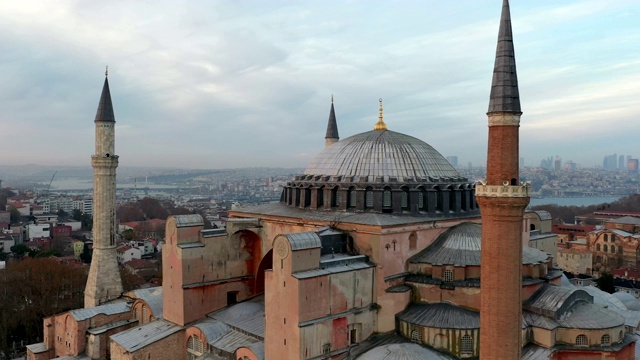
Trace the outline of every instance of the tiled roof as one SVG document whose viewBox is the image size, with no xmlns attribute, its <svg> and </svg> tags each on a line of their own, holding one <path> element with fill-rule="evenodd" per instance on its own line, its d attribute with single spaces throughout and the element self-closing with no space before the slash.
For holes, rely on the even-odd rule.
<svg viewBox="0 0 640 360">
<path fill-rule="evenodd" d="M 111 340 L 112 340 L 123 348 L 128 352 L 133 352 L 143 348 L 150 344 L 165 338 L 183 329 L 181 326 L 162 319 L 158 319 L 143 325 L 129 329 L 111 336 Z"/>
<path fill-rule="evenodd" d="M 88 319 L 93 317 L 99 314 L 109 315 L 113 315 L 128 312 L 130 311 L 130 305 L 123 301 L 116 302 L 89 308 L 85 308 L 68 311 L 76 321 L 80 321 Z"/>
</svg>

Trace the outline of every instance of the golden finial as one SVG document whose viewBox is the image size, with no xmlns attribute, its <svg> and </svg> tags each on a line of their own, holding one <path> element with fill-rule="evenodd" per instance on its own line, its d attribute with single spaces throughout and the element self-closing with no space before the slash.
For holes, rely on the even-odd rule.
<svg viewBox="0 0 640 360">
<path fill-rule="evenodd" d="M 107 64 L 105 72 L 105 76 L 108 76 L 108 66 Z"/>
<path fill-rule="evenodd" d="M 383 120 L 383 111 L 382 98 L 379 99 L 380 104 L 379 113 L 379 118 L 378 122 L 374 125 L 374 130 L 387 130 L 387 126 Z"/>
</svg>

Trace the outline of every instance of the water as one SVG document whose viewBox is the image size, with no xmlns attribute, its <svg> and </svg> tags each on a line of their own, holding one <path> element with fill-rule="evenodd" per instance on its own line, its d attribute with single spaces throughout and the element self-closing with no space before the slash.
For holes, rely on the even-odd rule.
<svg viewBox="0 0 640 360">
<path fill-rule="evenodd" d="M 604 203 L 610 203 L 619 199 L 622 196 L 597 196 L 593 197 L 560 197 L 538 198 L 532 198 L 530 202 L 530 206 L 544 205 L 548 204 L 552 204 L 562 206 L 583 206 L 596 205 Z"/>
</svg>

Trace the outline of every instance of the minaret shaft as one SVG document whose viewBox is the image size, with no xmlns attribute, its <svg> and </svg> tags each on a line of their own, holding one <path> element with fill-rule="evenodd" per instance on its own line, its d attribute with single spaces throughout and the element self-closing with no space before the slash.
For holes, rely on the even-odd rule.
<svg viewBox="0 0 640 360">
<path fill-rule="evenodd" d="M 107 78 L 105 82 L 95 121 L 95 153 L 92 157 L 92 166 L 94 170 L 93 216 L 93 252 L 92 261 L 85 291 L 85 308 L 94 307 L 119 297 L 123 290 L 117 261 L 116 246 L 116 222 L 115 217 L 116 195 L 116 169 L 118 165 L 118 156 L 114 155 L 115 147 L 115 122 Z"/>
<path fill-rule="evenodd" d="M 486 182 L 476 185 L 476 200 L 480 208 L 482 220 L 480 323 L 480 359 L 489 360 L 520 359 L 522 344 L 522 231 L 524 211 L 529 202 L 528 188 L 519 182 L 519 126 L 521 113 L 511 29 L 511 24 L 508 0 L 503 0 L 503 4 L 488 114 L 489 126 Z"/>
</svg>

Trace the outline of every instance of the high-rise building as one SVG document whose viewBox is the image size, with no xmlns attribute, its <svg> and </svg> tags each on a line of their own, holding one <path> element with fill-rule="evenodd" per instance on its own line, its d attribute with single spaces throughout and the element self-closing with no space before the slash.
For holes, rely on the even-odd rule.
<svg viewBox="0 0 640 360">
<path fill-rule="evenodd" d="M 118 157 L 115 153 L 115 118 L 111 98 L 107 74 L 105 71 L 105 80 L 95 119 L 95 153 L 91 158 L 94 175 L 93 210 L 93 255 L 85 292 L 85 308 L 94 307 L 121 296 L 123 289 L 117 262 L 116 243 L 115 201 L 116 197 L 116 169 L 118 165 Z"/>
<path fill-rule="evenodd" d="M 618 169 L 625 169 L 625 160 L 624 155 L 619 155 L 618 165 Z"/>
<path fill-rule="evenodd" d="M 502 9 L 488 114 L 489 132 L 486 182 L 476 186 L 476 198 L 482 215 L 482 237 L 480 285 L 480 358 L 484 360 L 520 359 L 522 343 L 522 226 L 524 211 L 529 202 L 528 187 L 519 183 L 519 128 L 521 112 L 509 6 L 509 2 L 505 0 Z"/>
<path fill-rule="evenodd" d="M 449 156 L 445 159 L 455 168 L 459 167 L 458 166 L 458 157 L 456 156 Z"/>
</svg>

